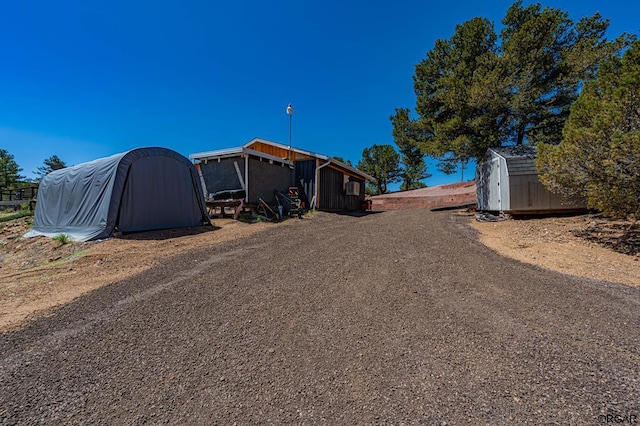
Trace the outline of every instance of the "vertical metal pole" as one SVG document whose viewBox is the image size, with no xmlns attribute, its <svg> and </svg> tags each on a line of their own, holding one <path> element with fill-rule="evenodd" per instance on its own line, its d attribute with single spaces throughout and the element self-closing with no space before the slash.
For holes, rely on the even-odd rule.
<svg viewBox="0 0 640 426">
<path fill-rule="evenodd" d="M 289 146 L 289 160 L 290 160 L 292 164 L 291 177 L 291 185 L 295 185 L 295 164 L 292 157 L 292 115 L 294 114 L 289 114 L 290 120 L 290 125 Z"/>
<path fill-rule="evenodd" d="M 289 145 L 289 159 L 292 160 L 291 156 L 292 140 L 292 114 L 289 114 L 290 120 Z"/>
<path fill-rule="evenodd" d="M 292 122 L 293 108 L 291 104 L 289 104 L 286 111 L 289 116 L 289 139 L 288 154 L 287 152 L 288 159 L 291 163 L 292 168 L 291 173 L 291 185 L 295 184 L 295 167 L 294 162 L 292 156 Z"/>
</svg>

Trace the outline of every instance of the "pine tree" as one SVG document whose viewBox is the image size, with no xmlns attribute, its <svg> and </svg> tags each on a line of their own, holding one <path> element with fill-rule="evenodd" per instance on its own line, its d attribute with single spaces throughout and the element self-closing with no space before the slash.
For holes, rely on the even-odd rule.
<svg viewBox="0 0 640 426">
<path fill-rule="evenodd" d="M 398 182 L 402 171 L 400 167 L 400 156 L 391 145 L 374 145 L 363 150 L 362 158 L 357 166 L 358 169 L 372 176 L 376 180 L 367 186 L 367 192 L 373 195 L 388 193 L 388 185 L 395 182 Z"/>
<path fill-rule="evenodd" d="M 401 178 L 402 178 L 401 190 L 408 190 L 426 187 L 426 184 L 422 180 L 431 176 L 427 171 L 427 166 L 417 140 L 420 138 L 420 131 L 410 119 L 408 109 L 396 109 L 396 114 L 390 117 L 393 127 L 393 133 L 394 140 L 400 151 L 400 160 L 402 164 Z"/>
<path fill-rule="evenodd" d="M 550 190 L 567 197 L 580 196 L 586 199 L 588 206 L 614 217 L 630 216 L 636 219 L 640 218 L 640 42 L 635 42 L 622 58 L 615 56 L 603 63 L 594 81 L 587 83 L 573 106 L 565 128 L 563 141 L 557 146 L 540 144 L 537 165 L 542 172 L 540 179 Z"/>
<path fill-rule="evenodd" d="M 413 123 L 414 141 L 424 154 L 440 160 L 442 170 L 455 171 L 458 164 L 463 164 L 472 159 L 481 159 L 488 148 L 510 144 L 535 143 L 558 143 L 562 138 L 562 131 L 572 105 L 585 81 L 592 79 L 601 61 L 630 45 L 635 37 L 625 34 L 610 42 L 604 37 L 609 23 L 597 13 L 574 22 L 564 10 L 543 7 L 539 4 L 523 5 L 522 1 L 516 1 L 507 11 L 499 38 L 495 31 L 493 23 L 484 18 L 474 18 L 457 26 L 451 39 L 439 39 L 415 69 L 414 84 L 417 118 Z"/>
<path fill-rule="evenodd" d="M 57 155 L 53 155 L 43 161 L 44 165 L 38 167 L 34 173 L 37 177 L 36 179 L 38 182 L 48 174 L 52 171 L 67 167 L 66 166 L 66 163 L 60 159 Z"/>
<path fill-rule="evenodd" d="M 5 189 L 14 188 L 18 182 L 25 178 L 19 174 L 22 170 L 18 165 L 14 159 L 14 156 L 4 149 L 0 149 L 0 190 Z"/>
</svg>

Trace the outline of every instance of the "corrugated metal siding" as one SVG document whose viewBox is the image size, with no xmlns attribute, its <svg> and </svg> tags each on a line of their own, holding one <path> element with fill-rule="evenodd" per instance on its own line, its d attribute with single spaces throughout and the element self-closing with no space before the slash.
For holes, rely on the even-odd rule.
<svg viewBox="0 0 640 426">
<path fill-rule="evenodd" d="M 524 175 L 522 176 L 512 176 L 509 178 L 510 184 L 510 202 L 509 206 L 505 211 L 519 212 L 536 211 L 563 210 L 581 208 L 585 207 L 584 203 L 577 201 L 570 202 L 555 194 L 546 189 L 539 180 L 537 175 Z"/>
<path fill-rule="evenodd" d="M 315 192 L 315 178 L 316 160 L 308 160 L 306 161 L 299 161 L 295 162 L 295 167 L 296 185 L 302 190 L 300 195 L 302 200 L 306 206 L 309 206 Z"/>
<path fill-rule="evenodd" d="M 354 182 L 358 182 L 360 187 L 359 196 L 345 196 L 345 209 L 349 211 L 357 211 L 362 209 L 362 203 L 365 198 L 365 181 L 360 179 L 351 177 L 348 181 Z"/>
<path fill-rule="evenodd" d="M 345 193 L 345 174 L 330 167 L 326 167 L 320 170 L 320 184 L 319 209 L 324 210 L 346 210 L 351 211 L 360 210 L 364 199 L 364 181 L 348 176 L 346 181 L 356 181 L 360 183 L 360 196 L 347 196 Z"/>
<path fill-rule="evenodd" d="M 344 179 L 342 173 L 329 167 L 325 167 L 320 170 L 319 208 L 323 210 L 344 210 Z"/>
</svg>

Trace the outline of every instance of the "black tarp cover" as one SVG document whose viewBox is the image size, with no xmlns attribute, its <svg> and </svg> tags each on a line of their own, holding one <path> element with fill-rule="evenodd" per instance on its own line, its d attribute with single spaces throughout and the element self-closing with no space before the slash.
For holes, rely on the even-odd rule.
<svg viewBox="0 0 640 426">
<path fill-rule="evenodd" d="M 33 228 L 26 236 L 44 235 L 52 237 L 64 233 L 76 242 L 107 238 L 115 231 L 128 232 L 196 226 L 208 222 L 203 191 L 197 171 L 188 159 L 174 151 L 158 147 L 137 149 L 52 172 L 42 179 L 38 192 Z"/>
</svg>

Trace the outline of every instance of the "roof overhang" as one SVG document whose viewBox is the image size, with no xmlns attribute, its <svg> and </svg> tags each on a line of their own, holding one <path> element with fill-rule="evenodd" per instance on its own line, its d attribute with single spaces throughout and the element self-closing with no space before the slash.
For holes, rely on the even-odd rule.
<svg viewBox="0 0 640 426">
<path fill-rule="evenodd" d="M 238 147 L 205 152 L 190 154 L 189 158 L 195 161 L 201 162 L 205 162 L 209 160 L 214 160 L 249 155 L 265 159 L 271 161 L 275 161 L 291 165 L 292 161 L 251 149 L 248 148 L 244 147 Z"/>
<path fill-rule="evenodd" d="M 293 164 L 289 159 L 278 157 L 249 148 L 256 143 L 260 143 L 269 145 L 317 159 L 321 161 L 328 162 L 336 168 L 345 170 L 350 173 L 361 177 L 365 180 L 371 181 L 375 180 L 372 176 L 342 162 L 328 156 L 321 154 L 272 141 L 260 138 L 254 138 L 242 146 L 238 147 L 224 149 L 191 154 L 190 153 L 189 158 L 195 161 L 204 161 L 246 155 L 250 155 L 266 159 L 272 161 L 276 161 L 288 164 Z"/>
<path fill-rule="evenodd" d="M 261 143 L 271 145 L 280 148 L 288 150 L 324 161 L 330 161 L 331 164 L 337 166 L 363 178 L 363 179 L 371 181 L 375 180 L 373 177 L 357 169 L 331 157 L 311 151 L 302 149 L 272 141 L 256 137 L 242 146 L 244 147 L 248 147 L 258 142 Z"/>
<path fill-rule="evenodd" d="M 287 150 L 298 153 L 315 158 L 326 160 L 330 158 L 321 154 L 287 145 L 272 141 L 260 138 L 254 138 L 242 146 L 244 147 L 248 147 L 256 143 L 261 143 L 271 145 L 282 149 Z"/>
<path fill-rule="evenodd" d="M 376 179 L 371 176 L 353 167 L 332 158 L 329 158 L 328 161 L 330 161 L 332 166 L 333 165 L 337 166 L 340 168 L 345 169 L 353 174 L 354 174 L 361 177 L 365 180 L 369 181 L 373 181 Z"/>
</svg>

